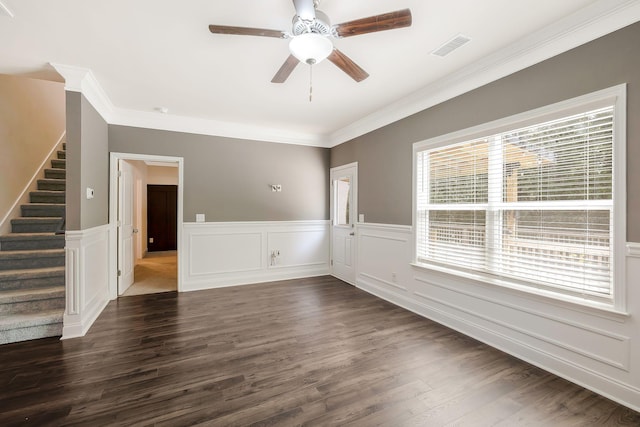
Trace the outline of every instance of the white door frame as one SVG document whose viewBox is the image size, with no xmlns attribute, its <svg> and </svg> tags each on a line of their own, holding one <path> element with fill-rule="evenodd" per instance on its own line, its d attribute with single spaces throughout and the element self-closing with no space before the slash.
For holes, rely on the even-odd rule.
<svg viewBox="0 0 640 427">
<path fill-rule="evenodd" d="M 117 282 L 117 266 L 118 236 L 117 229 L 118 207 L 118 164 L 119 160 L 134 160 L 164 162 L 178 162 L 177 225 L 177 288 L 178 292 L 182 291 L 181 259 L 183 252 L 182 242 L 183 210 L 183 190 L 184 184 L 183 175 L 184 159 L 180 157 L 111 152 L 110 155 L 109 226 L 109 297 L 112 301 L 118 297 Z"/>
<path fill-rule="evenodd" d="M 330 256 L 331 264 L 330 269 L 332 276 L 334 272 L 333 260 L 334 258 L 334 203 L 335 196 L 334 192 L 333 183 L 334 175 L 339 175 L 342 171 L 350 169 L 355 169 L 352 185 L 353 193 L 353 215 L 351 216 L 353 225 L 354 225 L 353 230 L 355 234 L 353 241 L 353 258 L 354 280 L 351 284 L 356 286 L 357 278 L 358 239 L 357 232 L 357 224 L 359 216 L 358 205 L 358 162 L 351 163 L 332 168 L 331 167 L 329 176 L 330 180 Z"/>
</svg>

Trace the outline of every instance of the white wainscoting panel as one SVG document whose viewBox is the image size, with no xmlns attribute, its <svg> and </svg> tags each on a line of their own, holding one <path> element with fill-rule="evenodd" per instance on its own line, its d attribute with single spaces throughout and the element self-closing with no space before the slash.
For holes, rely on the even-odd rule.
<svg viewBox="0 0 640 427">
<path fill-rule="evenodd" d="M 84 336 L 90 327 L 105 307 L 109 301 L 109 224 L 90 229 L 77 231 L 69 231 L 65 232 L 66 245 L 65 249 L 66 257 L 66 306 L 63 323 L 63 332 L 62 339 Z"/>
<path fill-rule="evenodd" d="M 188 291 L 288 279 L 329 274 L 329 222 L 324 220 L 314 221 L 234 222 L 210 223 L 185 223 L 183 227 L 184 251 L 183 290 Z"/>
<path fill-rule="evenodd" d="M 408 290 L 406 286 L 410 278 L 407 267 L 411 260 L 410 244 L 411 236 L 411 227 L 393 226 L 386 226 L 377 224 L 359 223 L 357 226 L 358 254 L 356 279 L 357 283 L 363 284 L 370 288 L 405 294 Z"/>
<path fill-rule="evenodd" d="M 575 306 L 437 271 L 411 266 L 412 248 L 411 227 L 379 224 L 357 224 L 358 245 L 357 287 L 468 335 L 619 402 L 636 410 L 640 410 L 640 303 L 640 245 L 629 243 L 627 257 L 627 315 L 607 313 Z"/>
<path fill-rule="evenodd" d="M 219 274 L 261 270 L 262 266 L 263 238 L 261 232 L 240 232 L 223 234 L 223 233 L 208 232 L 201 234 L 191 234 L 188 242 L 189 260 L 189 276 L 209 276 Z"/>
</svg>

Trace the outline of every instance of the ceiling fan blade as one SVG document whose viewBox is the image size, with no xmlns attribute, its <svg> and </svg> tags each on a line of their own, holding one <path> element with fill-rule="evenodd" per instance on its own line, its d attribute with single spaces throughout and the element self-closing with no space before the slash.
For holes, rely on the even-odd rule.
<svg viewBox="0 0 640 427">
<path fill-rule="evenodd" d="M 209 25 L 209 29 L 211 33 L 218 34 L 241 35 L 259 36 L 268 37 L 281 38 L 285 38 L 286 34 L 284 32 L 277 30 L 263 29 L 257 28 L 239 27 L 231 26 L 213 25 Z"/>
<path fill-rule="evenodd" d="M 350 21 L 340 24 L 334 25 L 333 28 L 339 37 L 349 37 L 374 32 L 389 30 L 411 26 L 412 22 L 412 17 L 410 9 L 405 9 L 396 11 L 356 20 Z"/>
<path fill-rule="evenodd" d="M 313 20 L 316 16 L 315 11 L 314 0 L 293 0 L 294 6 L 295 7 L 297 16 L 298 16 L 304 20 Z"/>
<path fill-rule="evenodd" d="M 365 71 L 352 60 L 339 50 L 334 48 L 333 52 L 328 56 L 328 60 L 334 64 L 347 74 L 357 82 L 360 82 L 366 79 L 370 75 Z"/>
<path fill-rule="evenodd" d="M 274 83 L 284 83 L 298 64 L 299 60 L 293 55 L 289 55 L 287 59 L 276 73 L 271 82 Z"/>
</svg>

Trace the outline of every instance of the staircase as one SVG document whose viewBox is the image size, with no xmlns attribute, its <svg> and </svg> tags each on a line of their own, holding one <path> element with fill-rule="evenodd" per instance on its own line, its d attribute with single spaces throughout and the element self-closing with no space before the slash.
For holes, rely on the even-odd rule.
<svg viewBox="0 0 640 427">
<path fill-rule="evenodd" d="M 37 181 L 37 191 L 30 192 L 30 203 L 21 206 L 22 217 L 11 220 L 12 233 L 0 236 L 0 344 L 8 343 L 61 335 L 63 315 L 65 306 L 65 238 L 64 233 L 66 174 L 66 144 L 63 144 L 63 150 L 57 152 L 57 159 L 51 160 L 51 169 L 45 169 L 45 178 Z"/>
</svg>

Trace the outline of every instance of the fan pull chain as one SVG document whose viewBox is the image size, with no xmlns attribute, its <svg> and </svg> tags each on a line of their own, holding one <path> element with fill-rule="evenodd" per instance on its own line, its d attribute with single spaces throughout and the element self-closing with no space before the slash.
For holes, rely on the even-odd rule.
<svg viewBox="0 0 640 427">
<path fill-rule="evenodd" d="M 312 102 L 312 84 L 313 72 L 312 74 L 313 67 L 313 63 L 310 63 L 310 68 L 309 66 L 310 72 L 310 77 L 309 96 L 309 102 Z"/>
</svg>

